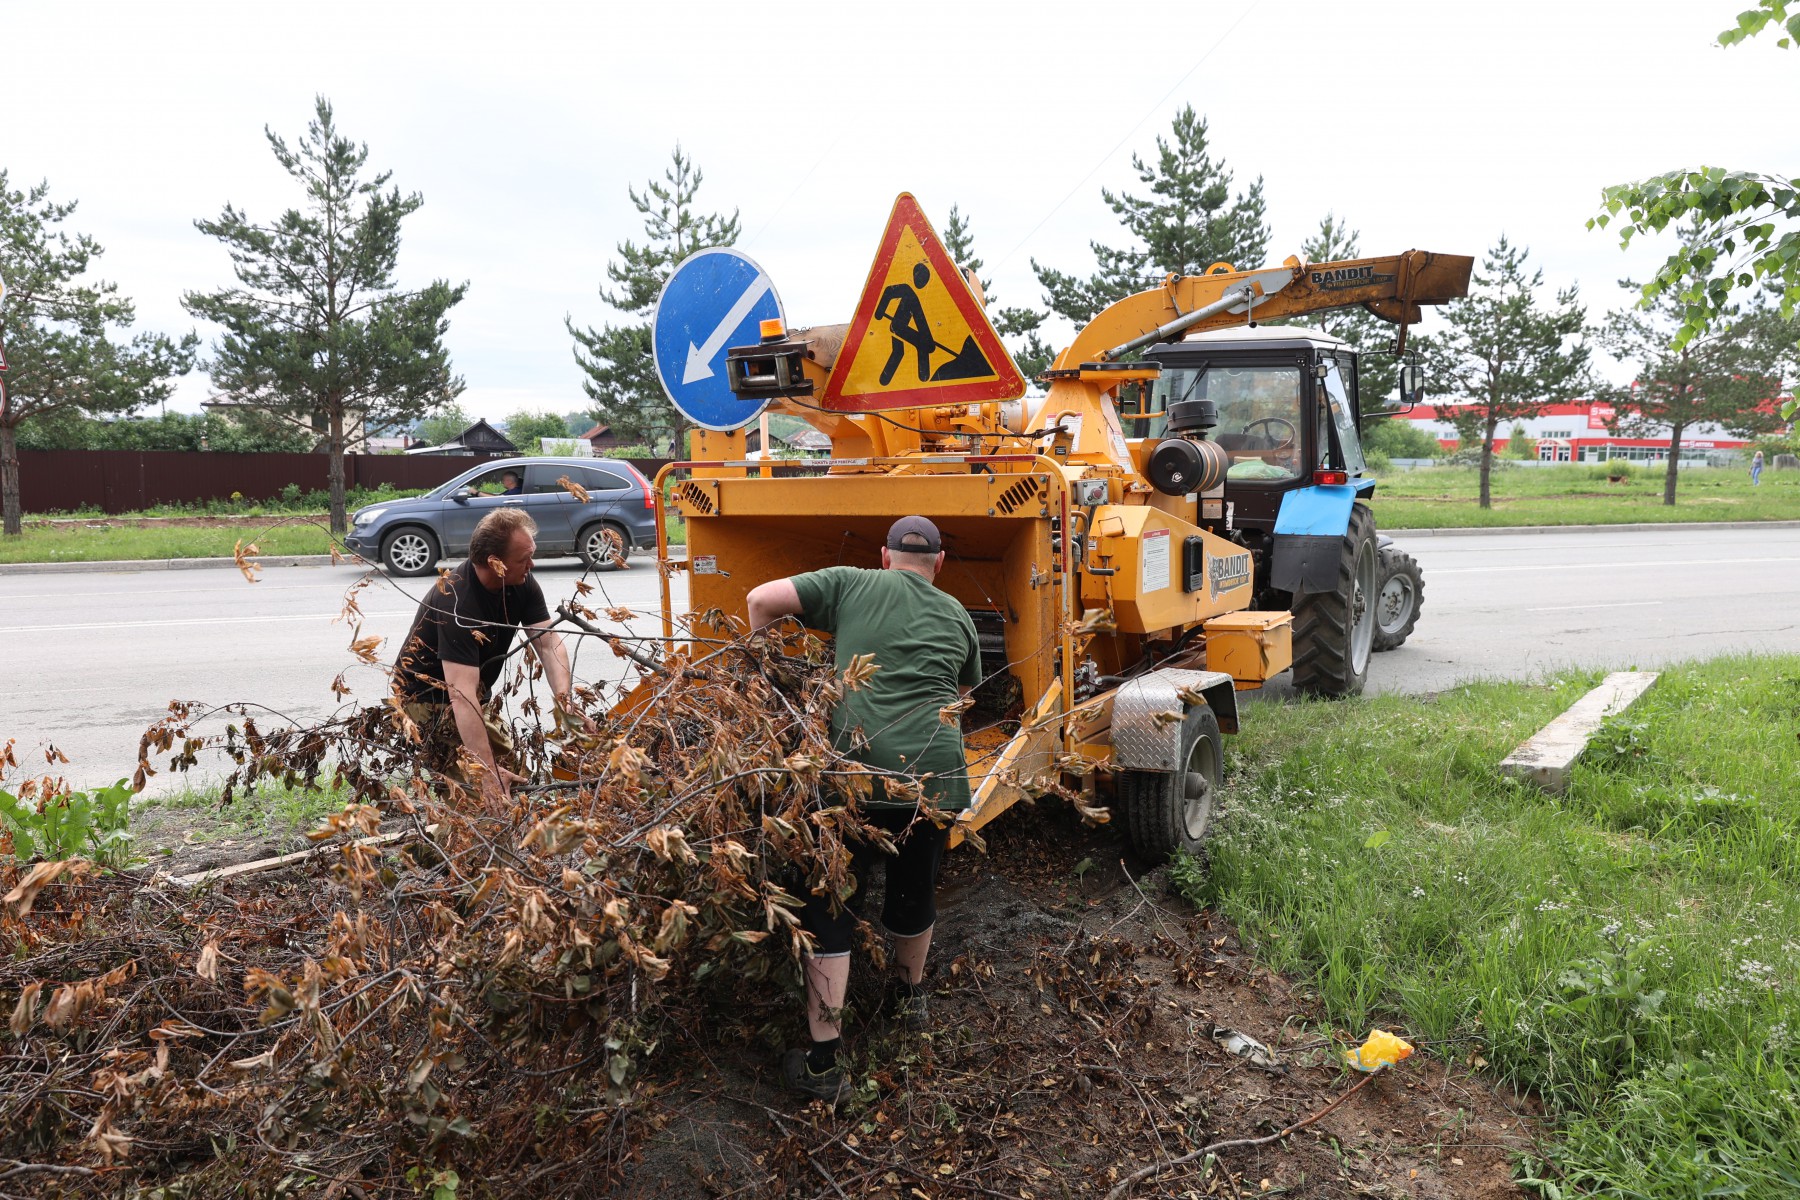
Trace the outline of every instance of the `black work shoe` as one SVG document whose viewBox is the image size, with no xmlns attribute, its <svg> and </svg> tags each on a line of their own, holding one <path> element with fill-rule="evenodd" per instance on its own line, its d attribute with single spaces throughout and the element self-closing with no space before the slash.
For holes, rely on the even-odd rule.
<svg viewBox="0 0 1800 1200">
<path fill-rule="evenodd" d="M 925 990 L 920 988 L 909 993 L 897 991 L 892 996 L 890 1009 L 894 1022 L 904 1029 L 914 1032 L 922 1032 L 930 1028 L 929 999 Z"/>
<path fill-rule="evenodd" d="M 835 1105 L 849 1094 L 851 1089 L 849 1080 L 841 1066 L 835 1063 L 824 1072 L 814 1072 L 807 1061 L 807 1049 L 797 1047 L 787 1051 L 782 1061 L 783 1082 L 788 1089 Z"/>
</svg>

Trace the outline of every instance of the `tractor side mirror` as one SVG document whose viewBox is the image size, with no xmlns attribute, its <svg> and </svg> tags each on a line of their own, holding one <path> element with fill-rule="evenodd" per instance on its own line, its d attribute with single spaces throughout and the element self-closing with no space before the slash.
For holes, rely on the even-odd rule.
<svg viewBox="0 0 1800 1200">
<path fill-rule="evenodd" d="M 1422 402 L 1424 395 L 1424 372 L 1421 366 L 1414 362 L 1402 363 L 1399 369 L 1399 402 L 1409 407 Z"/>
</svg>

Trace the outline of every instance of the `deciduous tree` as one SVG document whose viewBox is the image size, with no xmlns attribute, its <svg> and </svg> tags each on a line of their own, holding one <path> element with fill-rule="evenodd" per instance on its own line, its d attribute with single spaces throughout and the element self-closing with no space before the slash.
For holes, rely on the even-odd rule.
<svg viewBox="0 0 1800 1200">
<path fill-rule="evenodd" d="M 1684 304 L 1673 293 L 1660 293 L 1647 309 L 1633 307 L 1610 315 L 1600 336 L 1603 348 L 1635 371 L 1634 383 L 1611 396 L 1615 414 L 1610 424 L 1613 432 L 1636 438 L 1665 437 L 1669 448 L 1664 487 L 1664 505 L 1676 504 L 1682 440 L 1695 426 L 1714 425 L 1746 437 L 1778 431 L 1784 423 L 1777 410 L 1785 368 L 1791 369 L 1796 341 L 1794 325 L 1769 304 L 1734 305 L 1726 319 L 1712 319 L 1699 334 L 1677 341 L 1684 319 Z M 1642 294 L 1641 285 L 1627 279 L 1620 286 Z"/>
<path fill-rule="evenodd" d="M 738 214 L 696 213 L 694 203 L 704 175 L 678 145 L 662 180 L 649 180 L 643 193 L 628 188 L 629 199 L 644 219 L 646 240 L 642 246 L 629 240 L 616 244 L 616 257 L 606 268 L 612 287 L 601 285 L 599 295 L 607 305 L 631 320 L 617 325 L 579 328 L 568 315 L 564 325 L 575 342 L 575 358 L 586 376 L 581 386 L 595 405 L 590 414 L 625 440 L 642 440 L 657 450 L 670 443 L 679 444 L 687 423 L 670 402 L 656 375 L 649 317 L 673 268 L 697 249 L 733 245 L 740 232 Z"/>
<path fill-rule="evenodd" d="M 1490 509 L 1493 444 L 1499 426 L 1538 415 L 1549 405 L 1572 401 L 1592 389 L 1585 310 L 1574 287 L 1557 293 L 1553 305 L 1544 305 L 1537 295 L 1543 284 L 1542 270 L 1526 272 L 1527 251 L 1501 236 L 1474 273 L 1470 295 L 1446 306 L 1447 330 L 1440 344 L 1448 391 L 1459 400 L 1448 412 L 1465 446 L 1480 446 L 1479 506 Z"/>
<path fill-rule="evenodd" d="M 61 228 L 77 204 L 51 202 L 47 182 L 20 190 L 11 187 L 7 172 L 0 168 L 0 276 L 8 291 L 0 306 L 0 356 L 10 367 L 0 378 L 0 506 L 5 534 L 18 535 L 22 529 L 17 448 L 20 425 L 49 418 L 128 413 L 168 397 L 173 378 L 191 369 L 198 340 L 192 333 L 178 340 L 146 331 L 125 338 L 136 317 L 133 304 L 110 282 L 88 278 L 89 269 L 104 250 L 92 237 Z"/>
<path fill-rule="evenodd" d="M 473 420 L 460 405 L 453 402 L 439 408 L 414 427 L 412 437 L 428 446 L 440 445 L 454 439 L 473 424 Z"/>
<path fill-rule="evenodd" d="M 1167 273 L 1195 274 L 1222 260 L 1244 269 L 1262 265 L 1270 238 L 1260 177 L 1246 189 L 1232 193 L 1233 173 L 1208 153 L 1208 123 L 1189 105 L 1174 117 L 1171 140 L 1158 136 L 1156 162 L 1150 165 L 1134 153 L 1131 163 L 1148 194 L 1136 195 L 1102 189 L 1102 196 L 1132 238 L 1132 243 L 1118 248 L 1090 241 L 1098 270 L 1085 279 L 1031 262 L 1051 310 L 1080 326 L 1103 308 L 1124 296 L 1155 286 Z"/>
<path fill-rule="evenodd" d="M 567 440 L 570 436 L 565 422 L 561 415 L 529 412 L 522 410 L 514 413 L 505 420 L 506 436 L 526 454 L 537 454 L 543 439 Z"/>
<path fill-rule="evenodd" d="M 1603 189 L 1603 212 L 1588 222 L 1589 228 L 1613 225 L 1625 247 L 1637 236 L 1692 222 L 1693 237 L 1686 237 L 1641 290 L 1646 307 L 1667 295 L 1679 305 L 1680 320 L 1672 343 L 1677 350 L 1716 325 L 1730 324 L 1734 299 L 1767 285 L 1780 293 L 1780 317 L 1791 319 L 1800 308 L 1800 178 L 1768 172 L 1704 166 L 1669 171 L 1643 180 Z M 1785 50 L 1800 41 L 1800 7 L 1783 0 L 1759 0 L 1757 7 L 1741 13 L 1733 27 L 1718 34 L 1720 44 L 1730 47 L 1774 28 L 1778 45 Z M 1783 406 L 1784 417 L 1795 413 L 1794 400 Z"/>
<path fill-rule="evenodd" d="M 228 203 L 217 220 L 196 220 L 196 228 L 227 245 L 239 286 L 184 296 L 189 312 L 224 327 L 208 369 L 221 394 L 269 411 L 322 419 L 330 458 L 328 477 L 333 532 L 345 532 L 344 461 L 351 426 L 409 423 L 454 399 L 464 389 L 443 343 L 449 309 L 462 299 L 468 287 L 437 280 L 417 289 L 402 289 L 396 279 L 401 221 L 424 203 L 420 195 L 388 187 L 391 172 L 364 177 L 369 150 L 338 133 L 330 101 L 320 96 L 304 139 L 294 147 L 265 126 L 265 134 L 276 159 L 305 193 L 304 208 L 291 208 L 271 223 L 259 224 Z"/>
</svg>

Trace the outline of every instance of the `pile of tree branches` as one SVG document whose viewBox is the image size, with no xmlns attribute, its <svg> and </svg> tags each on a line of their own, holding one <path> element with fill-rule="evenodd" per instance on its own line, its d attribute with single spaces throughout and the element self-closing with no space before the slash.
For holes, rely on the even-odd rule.
<svg viewBox="0 0 1800 1200">
<path fill-rule="evenodd" d="M 181 703 L 145 735 L 140 772 L 166 761 L 183 769 L 214 748 L 236 760 L 229 791 L 273 779 L 304 785 L 333 770 L 355 797 L 314 836 L 329 844 L 330 876 L 255 877 L 194 891 L 132 873 L 103 875 L 81 861 L 0 867 L 0 934 L 19 951 L 0 964 L 0 1002 L 11 1006 L 0 1091 L 1 1193 L 29 1177 L 31 1189 L 101 1196 L 160 1186 L 168 1196 L 265 1194 L 311 1181 L 334 1195 L 455 1187 L 455 1165 L 476 1161 L 493 1194 L 547 1194 L 602 1186 L 630 1154 L 640 1130 L 631 1117 L 642 1068 L 672 1031 L 699 1027 L 713 1011 L 754 1018 L 747 990 L 791 1022 L 805 937 L 796 913 L 808 891 L 850 895 L 848 838 L 879 837 L 857 814 L 872 777 L 831 750 L 827 717 L 837 694 L 825 648 L 810 639 L 798 660 L 741 639 L 697 666 L 676 655 L 647 675 L 627 705 L 599 717 L 599 735 L 523 729 L 519 755 L 548 782 L 518 791 L 508 811 L 492 812 L 431 766 L 418 729 L 391 704 L 315 725 L 262 730 L 246 709 L 220 713 Z M 405 832 L 386 847 L 370 843 L 377 830 Z M 230 721 L 222 732 L 202 732 L 201 719 Z"/>
</svg>

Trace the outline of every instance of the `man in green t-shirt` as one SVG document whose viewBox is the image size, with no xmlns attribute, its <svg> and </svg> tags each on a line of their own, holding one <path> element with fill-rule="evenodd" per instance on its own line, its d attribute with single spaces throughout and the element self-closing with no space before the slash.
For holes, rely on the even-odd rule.
<svg viewBox="0 0 1800 1200">
<path fill-rule="evenodd" d="M 832 715 L 833 742 L 840 751 L 873 768 L 920 779 L 927 804 L 953 814 L 969 807 L 970 792 L 959 724 L 941 714 L 981 682 L 979 647 L 972 619 L 960 604 L 933 583 L 945 560 L 938 528 L 923 516 L 907 516 L 893 523 L 881 552 L 882 570 L 836 567 L 760 584 L 747 597 L 751 625 L 760 630 L 789 615 L 833 635 L 839 674 L 859 655 L 872 655 L 875 672 L 859 689 L 845 691 Z M 894 939 L 896 1009 L 906 1026 L 922 1029 L 928 1016 L 922 978 L 935 920 L 935 886 L 949 829 L 923 817 L 912 798 L 893 799 L 878 780 L 863 817 L 889 834 L 897 850 L 886 858 L 886 896 L 881 922 Z M 806 1094 L 835 1101 L 849 1085 L 837 1060 L 855 914 L 824 896 L 807 896 L 801 925 L 816 938 L 816 951 L 804 962 L 811 1049 L 792 1049 L 782 1063 L 788 1085 Z M 852 865 L 859 889 L 879 851 L 868 845 L 855 850 Z"/>
</svg>

